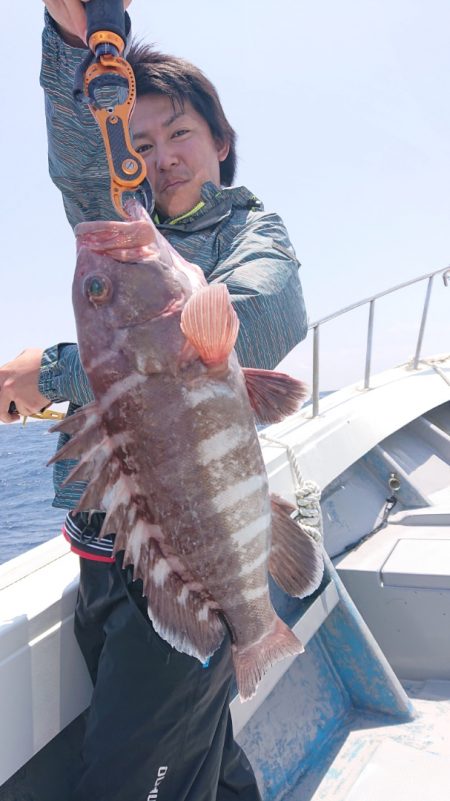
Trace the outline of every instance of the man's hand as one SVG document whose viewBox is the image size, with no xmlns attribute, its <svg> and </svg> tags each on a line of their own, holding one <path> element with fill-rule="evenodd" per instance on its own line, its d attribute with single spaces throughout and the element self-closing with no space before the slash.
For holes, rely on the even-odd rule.
<svg viewBox="0 0 450 801">
<path fill-rule="evenodd" d="M 39 392 L 38 385 L 43 350 L 36 348 L 29 348 L 22 352 L 17 358 L 0 368 L 0 421 L 7 423 L 13 422 L 20 419 L 20 415 L 30 415 L 40 411 L 49 405 L 50 401 Z M 11 415 L 8 410 L 13 400 L 18 411 Z"/>
<path fill-rule="evenodd" d="M 56 23 L 60 34 L 65 42 L 70 45 L 76 47 L 86 47 L 86 32 L 87 28 L 86 15 L 84 7 L 85 2 L 89 2 L 89 0 L 43 0 L 51 16 Z M 130 5 L 131 0 L 124 0 L 124 10 Z"/>
</svg>

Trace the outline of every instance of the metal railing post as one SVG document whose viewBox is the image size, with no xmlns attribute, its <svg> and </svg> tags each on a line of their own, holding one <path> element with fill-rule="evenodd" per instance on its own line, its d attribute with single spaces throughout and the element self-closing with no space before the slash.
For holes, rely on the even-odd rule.
<svg viewBox="0 0 450 801">
<path fill-rule="evenodd" d="M 369 313 L 368 326 L 367 341 L 366 354 L 365 371 L 364 388 L 367 389 L 370 387 L 371 361 L 372 353 L 373 331 L 374 316 L 374 312 L 375 300 L 371 299 L 369 307 Z"/>
<path fill-rule="evenodd" d="M 317 324 L 313 330 L 313 391 L 312 395 L 313 413 L 313 417 L 316 417 L 319 413 L 319 340 L 319 327 Z"/>
<path fill-rule="evenodd" d="M 370 304 L 367 334 L 367 341 L 365 367 L 364 389 L 370 389 L 372 352 L 373 348 L 374 312 L 375 302 L 381 298 L 428 279 L 428 283 L 415 356 L 411 363 L 414 369 L 418 368 L 430 301 L 433 278 L 437 275 L 442 276 L 445 286 L 450 286 L 450 266 L 445 267 L 402 283 L 352 304 L 309 324 L 308 331 L 313 330 L 313 369 L 312 416 L 316 417 L 319 413 L 320 392 L 319 379 L 319 327 L 366 304 Z"/>
<path fill-rule="evenodd" d="M 433 280 L 434 276 L 432 274 L 428 281 L 427 289 L 421 322 L 418 340 L 417 343 L 416 351 L 413 363 L 413 369 L 417 369 L 420 357 L 420 355 L 425 329 L 428 311 L 431 293 Z"/>
</svg>

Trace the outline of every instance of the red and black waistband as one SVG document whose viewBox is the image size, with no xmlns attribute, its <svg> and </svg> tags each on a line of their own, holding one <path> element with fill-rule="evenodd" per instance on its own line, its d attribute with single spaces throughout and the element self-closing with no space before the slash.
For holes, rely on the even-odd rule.
<svg viewBox="0 0 450 801">
<path fill-rule="evenodd" d="M 77 513 L 69 512 L 63 525 L 62 530 L 63 535 L 70 544 L 73 552 L 84 558 L 96 561 L 109 562 L 114 562 L 115 558 L 113 555 L 114 535 L 108 535 L 100 539 L 99 534 L 105 517 L 104 513 L 98 512 L 89 513 L 85 512 Z"/>
</svg>

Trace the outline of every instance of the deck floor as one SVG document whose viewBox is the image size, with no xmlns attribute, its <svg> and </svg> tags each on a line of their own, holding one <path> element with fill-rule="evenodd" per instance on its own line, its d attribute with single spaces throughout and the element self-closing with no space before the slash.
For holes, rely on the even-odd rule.
<svg viewBox="0 0 450 801">
<path fill-rule="evenodd" d="M 450 794 L 450 682 L 444 681 L 404 682 L 416 712 L 416 717 L 412 722 L 398 724 L 390 722 L 388 718 L 354 711 L 347 716 L 324 750 L 326 754 L 322 760 L 318 754 L 317 764 L 288 794 L 283 796 L 283 801 L 423 801 L 428 798 L 438 801 L 448 801 Z"/>
</svg>

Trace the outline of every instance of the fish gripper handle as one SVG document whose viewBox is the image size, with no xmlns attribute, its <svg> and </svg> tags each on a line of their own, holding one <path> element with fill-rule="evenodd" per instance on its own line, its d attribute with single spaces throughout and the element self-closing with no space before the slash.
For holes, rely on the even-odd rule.
<svg viewBox="0 0 450 801">
<path fill-rule="evenodd" d="M 87 25 L 87 40 L 90 48 L 95 52 L 98 46 L 108 41 L 106 35 L 109 31 L 119 37 L 123 43 L 122 47 L 119 46 L 119 53 L 122 52 L 126 42 L 126 29 L 125 14 L 123 4 L 123 0 L 90 0 L 86 3 Z M 117 45 L 114 38 L 109 44 Z"/>
</svg>

